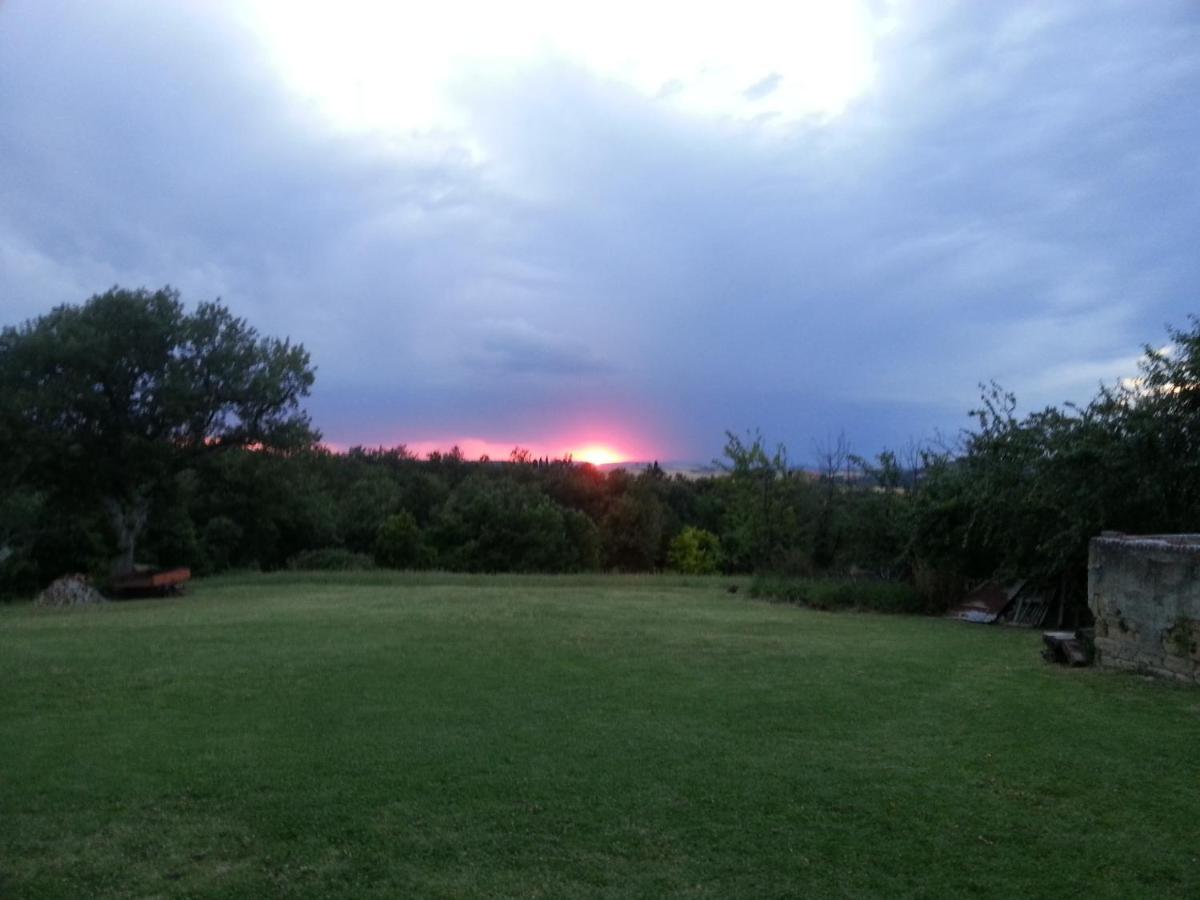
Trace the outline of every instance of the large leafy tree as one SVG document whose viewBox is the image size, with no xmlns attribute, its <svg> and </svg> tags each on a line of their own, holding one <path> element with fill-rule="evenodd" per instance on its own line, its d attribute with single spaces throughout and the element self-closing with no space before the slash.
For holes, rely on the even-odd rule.
<svg viewBox="0 0 1200 900">
<path fill-rule="evenodd" d="M 1086 406 L 1050 407 L 1018 418 L 1015 397 L 994 385 L 985 389 L 974 429 L 966 433 L 960 455 L 936 460 L 915 497 L 910 549 L 915 559 L 971 577 L 1031 578 L 1059 596 L 1059 620 L 1072 603 L 1081 609 L 1086 588 L 1088 539 L 1107 529 L 1138 533 L 1194 531 L 1200 518 L 1200 321 L 1193 320 L 1188 330 L 1170 330 L 1171 344 L 1165 349 L 1145 348 L 1138 378 L 1104 389 Z"/>
<path fill-rule="evenodd" d="M 63 305 L 25 324 L 0 330 L 0 434 L 2 458 L 20 460 L 20 481 L 51 496 L 102 506 L 114 533 L 119 553 L 113 570 L 130 571 L 154 493 L 197 456 L 229 447 L 253 447 L 268 451 L 286 451 L 310 445 L 319 437 L 299 403 L 309 392 L 315 378 L 307 351 L 296 343 L 262 336 L 219 302 L 204 302 L 188 313 L 175 289 L 150 291 L 114 288 L 79 305 Z"/>
<path fill-rule="evenodd" d="M 729 494 L 722 543 L 728 565 L 736 570 L 806 569 L 812 541 L 801 526 L 803 520 L 814 520 L 805 477 L 789 465 L 786 447 L 779 443 L 773 453 L 769 453 L 762 435 L 757 431 L 748 434 L 746 440 L 727 430 L 724 460 L 713 460 L 729 475 L 724 485 Z"/>
</svg>

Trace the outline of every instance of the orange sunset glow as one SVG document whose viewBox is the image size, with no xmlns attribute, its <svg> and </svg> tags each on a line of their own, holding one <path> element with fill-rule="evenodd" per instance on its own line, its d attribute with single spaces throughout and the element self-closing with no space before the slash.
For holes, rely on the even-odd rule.
<svg viewBox="0 0 1200 900">
<path fill-rule="evenodd" d="M 589 463 L 595 465 L 603 465 L 628 461 L 628 456 L 611 447 L 599 444 L 588 444 L 568 452 L 575 461 Z"/>
<path fill-rule="evenodd" d="M 524 450 L 533 458 L 561 459 L 568 456 L 576 462 L 599 466 L 648 460 L 660 457 L 662 452 L 648 449 L 645 441 L 624 433 L 617 434 L 611 431 L 604 437 L 566 435 L 551 440 L 509 441 L 473 436 L 403 441 L 399 439 L 385 440 L 384 444 L 390 446 L 403 444 L 409 452 L 419 457 L 425 457 L 432 453 L 444 453 L 456 446 L 464 457 L 471 460 L 486 458 L 497 461 L 508 460 L 514 450 Z M 346 449 L 334 445 L 331 449 Z"/>
</svg>

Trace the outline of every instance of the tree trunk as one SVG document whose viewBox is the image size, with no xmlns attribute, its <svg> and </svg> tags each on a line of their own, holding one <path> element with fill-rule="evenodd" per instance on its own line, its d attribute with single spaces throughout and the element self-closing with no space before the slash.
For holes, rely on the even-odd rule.
<svg viewBox="0 0 1200 900">
<path fill-rule="evenodd" d="M 127 574 L 133 571 L 135 566 L 137 541 L 146 523 L 149 507 L 148 499 L 140 493 L 129 500 L 123 502 L 110 498 L 104 502 L 115 535 L 117 539 L 118 553 L 112 564 L 112 574 L 116 576 Z"/>
</svg>

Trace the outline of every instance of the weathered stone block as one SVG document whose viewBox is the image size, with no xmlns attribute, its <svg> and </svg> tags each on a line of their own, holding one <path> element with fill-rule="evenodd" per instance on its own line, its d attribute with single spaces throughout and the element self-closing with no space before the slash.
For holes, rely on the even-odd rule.
<svg viewBox="0 0 1200 900">
<path fill-rule="evenodd" d="M 1163 664 L 1165 668 L 1176 674 L 1189 676 L 1195 676 L 1197 669 L 1197 665 L 1193 660 L 1172 656 L 1165 656 Z"/>
<path fill-rule="evenodd" d="M 1089 550 L 1089 605 L 1096 620 L 1096 664 L 1106 667 L 1147 672 L 1161 677 L 1197 683 L 1200 679 L 1200 535 L 1129 536 L 1108 533 L 1092 540 Z"/>
<path fill-rule="evenodd" d="M 1138 664 L 1133 660 L 1123 657 L 1115 657 L 1097 654 L 1097 664 L 1103 667 L 1122 670 L 1135 671 L 1139 668 Z"/>
</svg>

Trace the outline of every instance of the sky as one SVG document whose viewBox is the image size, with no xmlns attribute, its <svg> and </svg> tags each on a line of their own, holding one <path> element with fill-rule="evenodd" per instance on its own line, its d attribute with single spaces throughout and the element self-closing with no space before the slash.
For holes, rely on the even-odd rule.
<svg viewBox="0 0 1200 900">
<path fill-rule="evenodd" d="M 171 2 L 0 0 L 0 324 L 13 324 L 117 286 L 178 287 L 186 303 L 219 298 L 261 332 L 304 343 L 318 371 L 308 409 L 330 446 L 405 444 L 420 452 L 458 444 L 468 456 L 504 456 L 517 444 L 539 455 L 706 462 L 719 455 L 727 432 L 757 429 L 797 460 L 813 459 L 840 434 L 862 455 L 960 433 L 984 383 L 995 380 L 1017 395 L 1022 411 L 1093 397 L 1099 385 L 1135 375 L 1138 354 L 1200 311 L 1200 6 L 1194 0 L 808 3 L 308 2 L 301 0 L 175 0 Z"/>
</svg>

